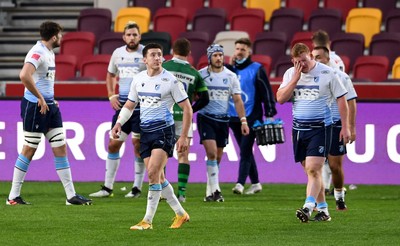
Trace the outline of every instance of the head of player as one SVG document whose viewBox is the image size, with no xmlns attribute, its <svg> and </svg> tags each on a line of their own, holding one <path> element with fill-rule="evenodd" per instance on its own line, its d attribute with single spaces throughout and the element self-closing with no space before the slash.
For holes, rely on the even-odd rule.
<svg viewBox="0 0 400 246">
<path fill-rule="evenodd" d="M 313 46 L 314 47 L 321 46 L 326 47 L 329 51 L 330 49 L 330 40 L 329 36 L 327 32 L 323 30 L 318 30 L 314 32 L 311 38 Z"/>
<path fill-rule="evenodd" d="M 149 76 L 153 76 L 161 72 L 162 70 L 162 64 L 163 58 L 162 60 L 163 54 L 163 50 L 161 45 L 157 43 L 149 43 L 144 47 L 142 52 L 143 56 L 143 61 L 146 65 L 148 73 Z"/>
<path fill-rule="evenodd" d="M 209 66 L 210 66 L 212 71 L 217 72 L 222 71 L 222 70 L 224 66 L 224 53 L 223 46 L 222 46 L 218 44 L 211 44 L 207 49 L 207 54 Z"/>
<path fill-rule="evenodd" d="M 185 38 L 179 38 L 174 42 L 173 47 L 172 46 L 174 56 L 185 57 L 187 58 L 190 55 L 191 51 L 191 44 L 189 40 Z"/>
<path fill-rule="evenodd" d="M 127 46 L 127 50 L 130 51 L 136 51 L 138 48 L 140 43 L 139 43 L 141 39 L 140 29 L 137 23 L 132 21 L 129 21 L 125 26 L 124 30 L 123 39 Z"/>
<path fill-rule="evenodd" d="M 233 57 L 235 63 L 238 64 L 242 64 L 248 59 L 251 54 L 251 50 L 252 44 L 249 38 L 241 38 L 235 41 L 235 49 Z"/>
<path fill-rule="evenodd" d="M 309 50 L 308 46 L 302 43 L 297 43 L 292 47 L 291 52 L 292 61 L 294 65 L 298 64 L 302 67 L 301 72 L 304 73 L 308 73 L 311 69 L 315 67 L 316 62 L 312 59 L 311 58 L 310 50 Z"/>
<path fill-rule="evenodd" d="M 315 61 L 319 62 L 323 64 L 328 65 L 329 63 L 330 58 L 329 55 L 329 51 L 326 47 L 322 46 L 317 46 L 313 48 L 312 55 Z"/>
<path fill-rule="evenodd" d="M 53 49 L 59 47 L 61 42 L 63 28 L 57 23 L 50 21 L 44 21 L 40 26 L 39 30 L 42 41 L 48 43 L 50 47 L 47 47 Z"/>
</svg>

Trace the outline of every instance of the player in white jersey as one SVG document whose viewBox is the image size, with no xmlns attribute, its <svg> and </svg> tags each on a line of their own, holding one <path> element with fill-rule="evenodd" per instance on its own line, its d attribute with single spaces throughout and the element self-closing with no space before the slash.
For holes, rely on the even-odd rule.
<svg viewBox="0 0 400 246">
<path fill-rule="evenodd" d="M 331 106 L 333 123 L 332 128 L 332 142 L 330 151 L 328 157 L 330 169 L 332 172 L 332 179 L 334 187 L 334 194 L 336 202 L 336 210 L 347 210 L 347 207 L 345 203 L 344 176 L 342 164 L 344 156 L 346 153 L 346 145 L 344 145 L 342 141 L 339 141 L 339 135 L 341 127 L 341 119 L 337 103 L 334 100 Z M 349 107 L 349 124 L 351 136 L 350 139 L 350 144 L 354 141 L 356 137 L 355 123 L 356 113 L 356 101 L 357 95 L 351 80 L 347 74 L 337 69 L 336 72 L 339 78 L 342 82 L 348 92 L 346 95 L 346 99 Z M 324 64 L 328 65 L 330 60 L 329 51 L 325 46 L 318 46 L 313 48 L 312 54 L 315 60 Z"/>
<path fill-rule="evenodd" d="M 55 65 L 55 57 L 53 49 L 60 46 L 62 35 L 62 28 L 58 23 L 47 21 L 41 24 L 40 29 L 41 40 L 36 43 L 27 54 L 24 65 L 20 73 L 20 78 L 25 87 L 24 96 L 21 103 L 21 115 L 23 120 L 24 140 L 23 148 L 16 161 L 14 171 L 12 185 L 10 193 L 6 201 L 6 205 L 30 205 L 20 195 L 21 190 L 28 168 L 40 142 L 43 134 L 49 142 L 53 152 L 56 171 L 63 185 L 67 198 L 66 205 L 90 205 L 92 201 L 80 195 L 76 194 L 72 178 L 69 162 L 67 158 L 66 144 L 61 114 L 57 102 L 54 98 L 54 84 L 56 68 Z"/>
<path fill-rule="evenodd" d="M 282 104 L 291 100 L 293 101 L 293 126 L 292 137 L 295 159 L 296 162 L 301 162 L 307 175 L 308 179 L 306 194 L 306 199 L 303 207 L 296 211 L 297 218 L 304 222 L 308 222 L 315 207 L 316 203 L 318 212 L 313 221 L 331 221 L 325 197 L 324 188 L 321 175 L 323 164 L 329 152 L 332 118 L 330 108 L 332 100 L 336 100 L 338 104 L 342 125 L 340 136 L 344 143 L 348 143 L 350 135 L 348 119 L 348 108 L 345 96 L 347 92 L 342 83 L 339 81 L 332 68 L 311 59 L 309 48 L 304 44 L 298 43 L 293 46 L 291 52 L 292 60 L 294 67 L 288 69 L 284 74 L 283 81 L 278 90 L 277 95 L 277 101 Z"/>
<path fill-rule="evenodd" d="M 130 228 L 132 230 L 141 230 L 152 229 L 152 223 L 161 195 L 167 202 L 176 214 L 173 222 L 170 228 L 180 228 L 184 222 L 189 221 L 189 215 L 183 208 L 177 198 L 171 185 L 166 178 L 163 171 L 169 157 L 172 157 L 174 145 L 176 141 L 176 150 L 179 152 L 185 151 L 188 147 L 188 133 L 193 115 L 192 108 L 185 90 L 181 82 L 179 82 L 173 74 L 162 68 L 162 46 L 155 43 L 151 43 L 146 45 L 143 51 L 143 60 L 148 70 L 141 72 L 137 75 L 133 79 L 127 101 L 122 108 L 117 121 L 112 130 L 113 137 L 118 139 L 121 132 L 121 128 L 130 118 L 136 105 L 140 102 L 141 107 L 140 114 L 141 139 L 140 152 L 148 172 L 149 186 L 147 205 L 146 213 L 142 221 Z M 176 103 L 183 109 L 183 116 L 182 131 L 178 141 L 175 140 L 175 129 L 172 111 L 173 104 Z"/>
<path fill-rule="evenodd" d="M 204 147 L 206 151 L 207 159 L 206 163 L 207 167 L 207 185 L 205 201 L 211 201 L 222 202 L 224 201 L 219 184 L 219 164 L 221 160 L 223 152 L 223 148 L 227 145 L 229 133 L 229 118 L 228 114 L 229 100 L 232 97 L 238 117 L 242 119 L 241 129 L 242 135 L 248 135 L 249 133 L 244 106 L 241 95 L 240 83 L 236 74 L 225 67 L 223 63 L 224 58 L 223 47 L 217 44 L 212 44 L 207 48 L 207 53 L 209 65 L 199 71 L 205 82 L 208 89 L 209 97 L 209 102 L 205 107 L 198 111 L 197 118 L 198 129 L 201 143 Z"/>
<path fill-rule="evenodd" d="M 330 38 L 327 32 L 323 30 L 319 30 L 315 32 L 314 32 L 312 36 L 312 41 L 313 47 L 326 47 L 329 51 L 329 58 L 330 56 L 329 63 L 325 65 L 327 65 L 335 69 L 339 69 L 341 71 L 345 71 L 345 67 L 343 62 L 341 58 L 333 51 L 330 48 Z M 328 159 L 326 159 L 323 169 L 322 175 L 326 195 L 330 195 L 334 193 L 332 192 L 334 191 L 330 192 L 330 186 L 332 177 L 332 173 L 328 162 Z"/>
<path fill-rule="evenodd" d="M 106 81 L 108 95 L 111 106 L 115 111 L 112 121 L 112 127 L 115 125 L 122 106 L 127 100 L 133 76 L 146 69 L 144 67 L 142 51 L 144 46 L 139 43 L 141 38 L 139 26 L 134 22 L 128 22 L 124 29 L 124 33 L 122 37 L 126 45 L 118 48 L 114 51 L 110 60 Z M 106 162 L 105 181 L 100 191 L 90 194 L 91 197 L 113 197 L 113 187 L 117 171 L 120 164 L 120 155 L 119 150 L 129 134 L 132 133 L 132 144 L 134 145 L 135 159 L 135 175 L 133 187 L 125 197 L 129 197 L 136 198 L 140 196 L 144 177 L 145 169 L 144 163 L 139 153 L 140 147 L 140 120 L 139 115 L 141 109 L 137 106 L 128 123 L 122 128 L 122 132 L 118 139 L 113 139 L 111 135 L 108 146 L 108 154 Z M 115 94 L 117 82 L 119 85 L 119 94 Z"/>
</svg>

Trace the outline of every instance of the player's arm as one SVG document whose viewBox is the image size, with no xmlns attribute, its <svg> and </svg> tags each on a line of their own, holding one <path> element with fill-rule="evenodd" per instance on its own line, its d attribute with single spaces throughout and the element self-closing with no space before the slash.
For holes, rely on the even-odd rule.
<svg viewBox="0 0 400 246">
<path fill-rule="evenodd" d="M 346 145 L 348 143 L 350 138 L 349 121 L 349 114 L 347 101 L 345 96 L 342 96 L 336 99 L 341 119 L 342 126 L 340 134 L 339 140 L 343 140 Z"/>
<path fill-rule="evenodd" d="M 347 101 L 349 110 L 349 127 L 351 136 L 350 137 L 350 143 L 354 142 L 356 139 L 356 114 L 357 108 L 356 103 L 356 99 L 352 99 Z"/>
<path fill-rule="evenodd" d="M 266 72 L 263 66 L 261 66 L 258 71 L 257 74 L 256 80 L 257 92 L 256 94 L 260 97 L 264 105 L 265 117 L 270 118 L 271 118 L 278 113 L 277 112 L 275 105 L 275 98 Z"/>
<path fill-rule="evenodd" d="M 115 91 L 117 83 L 117 75 L 109 72 L 107 72 L 106 80 L 106 84 L 108 96 L 109 100 L 111 105 L 114 110 L 120 110 L 122 105 L 121 105 L 118 99 L 119 99 L 118 93 L 117 95 L 115 92 Z"/>
<path fill-rule="evenodd" d="M 198 99 L 197 98 L 192 106 L 193 113 L 194 112 L 196 112 L 206 106 L 209 102 L 209 94 L 207 90 L 206 91 L 202 91 L 197 93 Z"/>
<path fill-rule="evenodd" d="M 119 138 L 119 137 L 121 130 L 121 126 L 123 125 L 129 120 L 133 113 L 134 108 L 136 107 L 137 103 L 134 102 L 128 99 L 122 108 L 118 116 L 116 123 L 112 129 L 112 135 L 114 139 Z"/>
<path fill-rule="evenodd" d="M 192 121 L 193 113 L 192 107 L 188 98 L 187 99 L 178 103 L 178 104 L 181 108 L 183 111 L 182 132 L 179 138 L 176 143 L 176 150 L 179 152 L 185 151 L 187 148 L 189 143 L 188 142 L 188 132 Z"/>
<path fill-rule="evenodd" d="M 28 62 L 26 63 L 25 63 L 19 75 L 20 78 L 24 86 L 34 95 L 38 98 L 38 105 L 40 109 L 40 113 L 45 115 L 49 108 L 47 104 L 42 95 L 36 86 L 36 85 L 33 78 L 33 74 L 36 70 L 35 66 Z"/>
<path fill-rule="evenodd" d="M 249 128 L 247 123 L 245 110 L 243 102 L 241 96 L 241 94 L 233 94 L 232 97 L 234 103 L 235 109 L 241 121 L 241 129 L 242 135 L 248 135 L 249 133 Z"/>
</svg>

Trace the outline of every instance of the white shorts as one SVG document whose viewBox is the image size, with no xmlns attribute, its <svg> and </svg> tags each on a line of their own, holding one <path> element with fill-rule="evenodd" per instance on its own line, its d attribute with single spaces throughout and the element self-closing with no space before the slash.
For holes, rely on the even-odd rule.
<svg viewBox="0 0 400 246">
<path fill-rule="evenodd" d="M 176 136 L 180 136 L 182 132 L 182 128 L 183 122 L 181 121 L 175 121 L 175 134 Z M 191 138 L 193 137 L 193 122 L 192 124 L 191 122 L 190 127 L 188 131 L 188 137 Z"/>
</svg>

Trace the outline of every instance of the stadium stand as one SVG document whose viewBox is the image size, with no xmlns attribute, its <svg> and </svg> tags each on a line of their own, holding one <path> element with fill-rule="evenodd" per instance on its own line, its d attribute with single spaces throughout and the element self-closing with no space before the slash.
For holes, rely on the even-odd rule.
<svg viewBox="0 0 400 246">
<path fill-rule="evenodd" d="M 151 10 L 151 16 L 154 16 L 156 12 L 159 8 L 163 8 L 166 7 L 167 0 L 133 0 L 132 2 L 132 6 L 139 7 L 145 7 Z"/>
<path fill-rule="evenodd" d="M 229 21 L 229 19 L 234 10 L 242 8 L 244 8 L 243 5 L 243 1 L 241 0 L 228 0 L 230 1 L 224 0 L 209 0 L 209 7 L 212 8 L 221 8 L 225 10 L 226 14 L 226 20 Z"/>
<path fill-rule="evenodd" d="M 194 16 L 192 24 L 192 30 L 195 31 L 204 31 L 208 33 L 210 38 L 210 40 L 214 40 L 217 33 L 221 31 L 225 31 L 226 23 L 226 13 L 224 9 L 220 8 L 202 8 L 197 10 Z"/>
<path fill-rule="evenodd" d="M 264 30 L 264 26 L 265 18 L 264 11 L 261 9 L 250 9 L 243 8 L 239 9 L 234 9 L 230 17 L 230 22 L 231 28 L 229 28 L 233 31 L 244 31 L 248 33 L 251 40 L 254 40 L 256 33 L 261 32 Z"/>
<path fill-rule="evenodd" d="M 170 54 L 171 52 L 171 47 L 172 41 L 170 33 L 166 32 L 164 32 L 150 31 L 152 32 L 142 33 L 140 43 L 144 45 L 145 45 L 152 42 L 160 43 L 163 48 L 163 54 Z"/>
<path fill-rule="evenodd" d="M 186 9 L 189 23 L 190 21 L 191 23 L 195 14 L 196 10 L 204 7 L 204 0 L 189 0 L 191 1 L 185 0 L 170 0 L 171 2 L 171 7 L 175 7 L 182 8 Z"/>
<path fill-rule="evenodd" d="M 353 68 L 353 78 L 362 80 L 367 79 L 371 80 L 373 82 L 378 82 L 387 81 L 388 77 L 389 67 L 389 59 L 384 56 L 362 56 L 357 58 Z"/>
<path fill-rule="evenodd" d="M 171 35 L 172 43 L 176 40 L 181 32 L 186 32 L 187 28 L 188 20 L 188 13 L 186 9 L 178 7 L 173 7 L 175 8 L 169 7 L 171 8 L 161 8 L 157 10 L 156 14 L 153 19 L 153 23 L 154 27 L 153 30 L 159 32 L 167 32 Z"/>
<path fill-rule="evenodd" d="M 234 43 L 237 39 L 242 38 L 249 38 L 249 36 L 247 32 L 243 31 L 222 31 L 217 34 L 214 43 L 218 43 L 224 47 L 224 53 L 227 55 L 233 55 L 235 49 L 235 45 Z"/>
<path fill-rule="evenodd" d="M 400 57 L 397 57 L 392 67 L 392 78 L 395 79 L 400 79 Z"/>
<path fill-rule="evenodd" d="M 75 56 L 66 54 L 65 55 L 59 54 L 55 56 L 56 69 L 57 68 L 55 76 L 56 77 L 56 81 L 60 81 L 73 79 L 76 75 L 77 71 L 77 59 Z"/>
<path fill-rule="evenodd" d="M 303 18 L 304 18 L 304 22 L 307 22 L 310 16 L 312 11 L 318 8 L 319 4 L 319 0 L 287 0 L 285 1 L 287 9 L 288 8 L 295 8 L 300 9 L 302 10 L 304 15 Z"/>
<path fill-rule="evenodd" d="M 396 58 L 400 56 L 400 33 L 392 33 L 380 32 L 382 33 L 375 34 L 372 38 L 372 40 L 369 49 L 369 55 L 380 56 L 386 56 L 389 60 L 389 66 L 392 67 Z"/>
<path fill-rule="evenodd" d="M 313 32 L 321 29 L 322 30 L 326 31 L 329 35 L 331 38 L 335 33 L 342 32 L 342 24 L 343 26 L 342 16 L 341 12 L 337 9 L 336 9 L 319 8 L 312 11 L 310 17 L 308 21 L 308 30 Z"/>
<path fill-rule="evenodd" d="M 347 56 L 350 60 L 350 66 L 348 67 L 352 68 L 356 59 L 364 54 L 364 37 L 362 34 L 358 33 L 338 33 L 332 37 L 331 46 L 331 50 L 335 51 L 339 56 L 343 55 Z"/>
<path fill-rule="evenodd" d="M 270 21 L 269 30 L 274 32 L 281 31 L 285 33 L 287 40 L 287 45 L 292 39 L 293 35 L 297 32 L 302 31 L 303 25 L 303 17 L 304 15 L 302 9 L 292 8 L 281 8 L 276 10 L 272 14 L 272 16 Z"/>
<path fill-rule="evenodd" d="M 68 32 L 63 36 L 60 47 L 60 54 L 64 54 L 73 55 L 77 58 L 78 63 L 78 67 L 80 67 L 81 63 L 83 57 L 94 54 L 95 42 L 95 35 L 91 32 Z"/>
<path fill-rule="evenodd" d="M 256 54 L 264 54 L 270 56 L 272 60 L 271 65 L 272 68 L 274 68 L 275 64 L 279 57 L 285 55 L 286 49 L 286 42 L 287 44 L 286 34 L 283 32 L 273 32 L 269 31 L 271 32 L 261 32 L 256 34 L 256 38 L 253 42 L 253 53 Z"/>
<path fill-rule="evenodd" d="M 391 9 L 395 9 L 396 7 L 397 0 L 379 0 L 381 1 L 373 0 L 362 0 L 362 6 L 365 8 L 377 8 L 381 10 L 383 20 L 386 18 Z"/>
<path fill-rule="evenodd" d="M 267 73 L 267 75 L 270 75 L 271 71 L 271 65 L 272 61 L 271 57 L 267 56 L 268 55 L 252 54 L 251 57 L 252 60 L 261 64 L 265 69 Z"/>
<path fill-rule="evenodd" d="M 100 36 L 100 37 L 97 43 L 98 51 L 99 54 L 112 54 L 116 48 L 123 46 L 125 43 L 122 38 L 123 34 L 123 32 L 107 32 Z"/>
<path fill-rule="evenodd" d="M 343 22 L 346 21 L 346 18 L 350 10 L 354 8 L 357 8 L 358 2 L 358 0 L 324 0 L 323 6 L 326 8 L 331 9 L 329 8 L 337 9 L 341 11 L 342 17 Z"/>
<path fill-rule="evenodd" d="M 119 10 L 114 23 L 114 31 L 117 32 L 123 32 L 125 26 L 128 21 L 134 21 L 139 25 L 141 33 L 147 32 L 149 31 L 149 27 L 151 20 L 151 14 L 150 9 L 149 9 L 145 7 L 129 7 L 125 8 L 122 8 Z"/>
<path fill-rule="evenodd" d="M 112 13 L 110 9 L 104 8 L 87 8 L 80 11 L 78 18 L 78 22 L 77 31 L 85 31 L 94 33 L 97 41 L 98 41 L 100 37 L 103 33 L 111 31 L 112 21 Z"/>
<path fill-rule="evenodd" d="M 265 22 L 269 22 L 273 11 L 280 8 L 282 0 L 248 0 L 246 1 L 247 5 L 247 8 L 256 8 L 261 9 L 264 11 L 265 17 Z"/>
<path fill-rule="evenodd" d="M 274 74 L 275 76 L 271 79 L 274 81 L 280 81 L 281 83 L 284 74 L 288 68 L 293 67 L 293 64 L 291 60 L 291 56 L 289 55 L 284 55 L 279 58 L 278 59 L 275 64 L 274 71 L 275 72 Z"/>
<path fill-rule="evenodd" d="M 392 9 L 388 14 L 387 18 L 385 20 L 385 26 L 386 32 L 393 33 L 400 32 L 400 9 Z"/>
<path fill-rule="evenodd" d="M 80 73 L 81 71 L 81 77 L 92 77 L 96 78 L 97 81 L 104 81 L 106 80 L 107 72 L 108 65 L 111 57 L 111 55 L 105 54 L 101 55 L 96 55 L 83 57 L 81 64 Z"/>
<path fill-rule="evenodd" d="M 197 64 L 200 58 L 206 51 L 210 43 L 210 38 L 208 33 L 207 32 L 199 31 L 193 31 L 189 32 L 184 32 L 180 34 L 180 37 L 183 37 L 187 39 L 191 42 L 191 53 L 193 61 L 192 64 Z"/>
<path fill-rule="evenodd" d="M 306 31 L 302 31 L 300 32 L 296 32 L 293 37 L 291 41 L 291 46 L 292 48 L 295 43 L 302 43 L 306 44 L 309 48 L 311 51 L 313 48 L 312 42 L 311 38 L 313 34 L 313 32 Z"/>
</svg>

